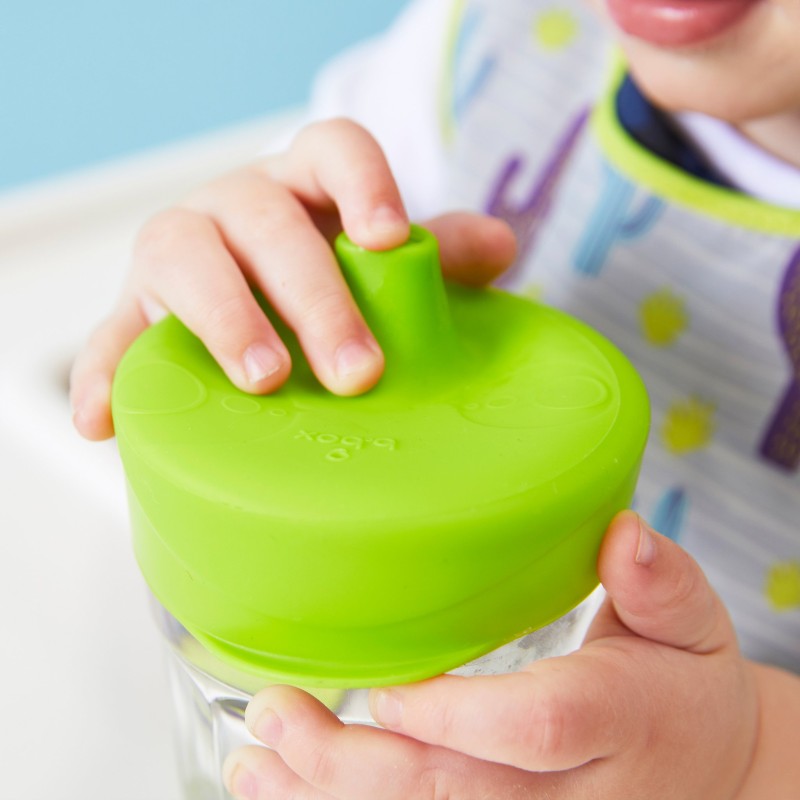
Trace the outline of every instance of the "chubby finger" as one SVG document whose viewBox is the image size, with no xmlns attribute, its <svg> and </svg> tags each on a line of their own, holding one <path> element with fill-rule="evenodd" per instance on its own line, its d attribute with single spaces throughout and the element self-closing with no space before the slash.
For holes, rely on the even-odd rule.
<svg viewBox="0 0 800 800">
<path fill-rule="evenodd" d="M 125 351 L 147 325 L 149 321 L 133 297 L 127 295 L 115 311 L 96 328 L 73 364 L 70 375 L 70 398 L 73 414 L 73 423 L 81 435 L 90 440 L 97 441 L 110 438 L 114 433 L 110 407 L 111 386 L 116 367 Z"/>
<path fill-rule="evenodd" d="M 628 711 L 635 699 L 627 689 L 627 677 L 614 663 L 578 652 L 573 655 L 536 662 L 520 672 L 502 675 L 465 677 L 446 675 L 420 683 L 371 691 L 370 706 L 374 717 L 384 727 L 430 743 L 460 751 L 481 759 L 508 764 L 530 771 L 548 771 L 575 768 L 594 760 L 611 756 L 625 748 L 634 734 Z"/>
<path fill-rule="evenodd" d="M 318 701 L 300 690 L 289 687 L 271 687 L 259 693 L 247 708 L 246 722 L 252 733 L 276 752 L 284 764 L 303 781 L 328 796 L 343 800 L 435 800 L 442 797 L 478 797 L 482 800 L 520 800 L 537 796 L 530 792 L 537 782 L 537 776 L 500 764 L 477 761 L 465 755 L 376 728 L 358 725 L 345 725 Z M 272 757 L 265 757 L 252 749 L 234 753 L 225 769 L 232 771 L 238 766 L 251 774 L 260 775 L 280 767 Z"/>
<path fill-rule="evenodd" d="M 654 531 L 634 512 L 626 511 L 617 515 L 610 525 L 602 544 L 598 562 L 598 572 L 618 619 L 630 632 L 653 641 L 700 654 L 738 648 L 731 620 L 721 600 L 711 587 L 697 562 L 679 545 Z M 589 633 L 588 640 L 603 634 L 603 630 L 594 625 Z"/>
<path fill-rule="evenodd" d="M 237 800 L 274 800 L 274 798 L 292 798 L 292 800 L 331 800 L 332 796 L 310 785 L 289 768 L 277 753 L 271 750 L 254 746 L 241 748 L 227 758 L 223 768 L 223 781 L 229 793 Z"/>
<path fill-rule="evenodd" d="M 201 340 L 235 385 L 248 392 L 265 393 L 278 388 L 288 377 L 291 367 L 290 354 L 256 301 L 245 278 L 212 220 L 191 210 L 176 207 L 155 217 L 141 230 L 134 249 L 133 292 L 140 296 L 148 296 L 170 310 Z"/>
<path fill-rule="evenodd" d="M 443 274 L 447 278 L 469 286 L 482 286 L 492 282 L 513 263 L 516 255 L 516 241 L 513 231 L 507 223 L 498 218 L 471 212 L 453 212 L 431 219 L 424 223 L 438 240 Z"/>
<path fill-rule="evenodd" d="M 283 184 L 307 205 L 322 210 L 337 209 L 344 230 L 356 244 L 371 250 L 383 250 L 398 246 L 409 237 L 409 222 L 396 182 L 381 147 L 366 129 L 351 120 L 340 118 L 315 123 L 304 128 L 298 135 L 286 153 L 265 160 L 256 166 L 271 178 Z"/>
<path fill-rule="evenodd" d="M 327 241 L 311 221 L 305 208 L 286 187 L 252 171 L 243 171 L 236 176 L 229 190 L 222 185 L 205 207 L 224 233 L 225 243 L 249 279 L 262 290 L 272 306 L 293 330 L 314 373 L 329 390 L 340 395 L 358 394 L 375 385 L 383 370 L 383 354 L 359 311 Z M 235 198 L 226 199 L 226 191 L 234 192 Z"/>
</svg>

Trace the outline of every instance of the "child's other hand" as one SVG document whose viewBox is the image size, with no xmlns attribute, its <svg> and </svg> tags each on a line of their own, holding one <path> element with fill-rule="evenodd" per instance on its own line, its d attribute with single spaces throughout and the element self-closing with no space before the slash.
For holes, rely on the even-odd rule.
<svg viewBox="0 0 800 800">
<path fill-rule="evenodd" d="M 759 740 L 759 699 L 764 710 L 763 670 L 740 657 L 730 618 L 696 563 L 682 549 L 664 537 L 642 528 L 637 516 L 629 512 L 617 516 L 605 537 L 598 568 L 609 596 L 579 652 L 537 662 L 517 673 L 499 676 L 447 677 L 371 693 L 372 712 L 387 730 L 342 725 L 323 705 L 299 690 L 286 687 L 267 688 L 252 701 L 245 716 L 250 730 L 274 750 L 251 747 L 236 752 L 226 761 L 225 781 L 237 799 L 292 798 L 296 800 L 583 800 L 725 800 L 768 797 L 784 799 L 798 796 L 782 782 L 789 768 L 769 770 L 767 794 L 743 788 L 757 748 L 766 746 L 763 729 Z"/>
<path fill-rule="evenodd" d="M 296 335 L 316 376 L 332 392 L 343 395 L 363 393 L 375 384 L 383 371 L 383 355 L 350 295 L 331 250 L 332 239 L 343 228 L 356 243 L 375 251 L 400 245 L 408 236 L 409 224 L 397 187 L 380 147 L 363 128 L 342 118 L 304 128 L 286 152 L 261 161 L 204 186 L 177 206 L 153 217 L 142 229 L 135 244 L 129 279 L 115 312 L 98 327 L 72 367 L 71 396 L 76 427 L 89 440 L 113 436 L 109 403 L 111 382 L 119 359 L 139 333 L 169 311 L 175 313 L 204 343 L 235 385 L 251 393 L 267 393 L 279 388 L 292 370 L 288 351 L 252 296 L 250 285 L 259 289 Z M 425 223 L 439 239 L 444 271 L 448 277 L 475 285 L 488 282 L 509 265 L 515 254 L 514 238 L 509 228 L 499 220 L 472 214 L 450 214 Z"/>
</svg>

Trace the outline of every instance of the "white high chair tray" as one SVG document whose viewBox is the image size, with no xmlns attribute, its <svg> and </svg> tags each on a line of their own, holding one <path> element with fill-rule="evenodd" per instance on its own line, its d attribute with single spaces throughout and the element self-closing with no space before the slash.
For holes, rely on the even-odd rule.
<svg viewBox="0 0 800 800">
<path fill-rule="evenodd" d="M 111 309 L 121 285 L 133 236 L 144 219 L 205 179 L 251 159 L 267 143 L 281 137 L 296 124 L 299 114 L 291 112 L 31 187 L 0 194 L 0 720 L 0 797 L 33 800 L 177 800 L 179 792 L 172 748 L 171 711 L 160 644 L 149 615 L 147 595 L 129 544 L 123 481 L 113 442 L 94 445 L 81 440 L 71 426 L 66 384 L 71 361 L 92 327 Z"/>
</svg>

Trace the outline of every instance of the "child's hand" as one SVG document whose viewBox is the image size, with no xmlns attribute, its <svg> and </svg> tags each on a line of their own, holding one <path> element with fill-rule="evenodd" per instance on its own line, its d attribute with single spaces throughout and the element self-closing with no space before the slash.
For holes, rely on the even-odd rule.
<svg viewBox="0 0 800 800">
<path fill-rule="evenodd" d="M 77 429 L 89 439 L 104 439 L 114 434 L 109 409 L 110 386 L 117 363 L 138 333 L 169 311 L 175 313 L 205 344 L 235 385 L 248 392 L 266 393 L 277 389 L 288 377 L 291 367 L 288 351 L 253 298 L 248 284 L 259 288 L 298 337 L 306 357 L 319 380 L 331 391 L 343 395 L 362 393 L 374 385 L 383 371 L 383 355 L 350 296 L 329 244 L 342 227 L 357 244 L 380 251 L 403 243 L 410 229 L 398 189 L 380 147 L 364 129 L 346 120 L 334 120 L 306 127 L 285 153 L 266 159 L 205 186 L 176 207 L 156 215 L 142 229 L 135 244 L 130 277 L 116 310 L 95 332 L 76 361 L 71 375 L 71 397 Z M 451 278 L 473 284 L 487 283 L 512 261 L 516 245 L 509 227 L 498 220 L 471 214 L 450 214 L 426 223 L 439 239 L 444 272 Z"/>
<path fill-rule="evenodd" d="M 610 596 L 591 628 L 584 646 L 573 655 L 536 662 L 516 674 L 462 678 L 448 675 L 417 684 L 371 693 L 372 714 L 389 730 L 343 725 L 321 704 L 296 688 L 272 687 L 258 694 L 246 712 L 248 728 L 275 751 L 252 747 L 235 752 L 226 762 L 225 781 L 236 798 L 315 800 L 599 800 L 733 800 L 797 798 L 797 758 L 792 754 L 790 719 L 797 723 L 800 695 L 795 677 L 748 663 L 740 656 L 729 617 L 696 563 L 676 544 L 641 527 L 638 517 L 626 511 L 610 526 L 601 553 L 598 571 Z M 784 728 L 774 719 L 786 714 Z"/>
</svg>

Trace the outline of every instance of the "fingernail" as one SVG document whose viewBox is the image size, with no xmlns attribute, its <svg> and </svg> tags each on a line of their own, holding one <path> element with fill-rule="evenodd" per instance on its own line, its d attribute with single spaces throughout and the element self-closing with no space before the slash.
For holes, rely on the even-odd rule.
<svg viewBox="0 0 800 800">
<path fill-rule="evenodd" d="M 407 219 L 393 207 L 388 205 L 383 205 L 374 209 L 369 216 L 369 226 L 374 231 L 382 231 L 387 230 L 394 231 L 401 227 L 408 225 Z"/>
<path fill-rule="evenodd" d="M 245 373 L 249 382 L 255 384 L 278 372 L 281 368 L 283 361 L 276 351 L 261 342 L 249 346 L 245 352 L 243 358 Z"/>
<path fill-rule="evenodd" d="M 139 306 L 146 319 L 151 325 L 156 323 L 168 315 L 168 311 L 163 305 L 150 295 L 146 293 L 142 293 L 139 298 Z"/>
<path fill-rule="evenodd" d="M 402 720 L 402 711 L 403 707 L 402 700 L 397 692 L 389 689 L 379 689 L 375 691 L 374 712 L 377 720 L 381 725 L 390 728 L 399 728 Z"/>
<path fill-rule="evenodd" d="M 260 712 L 253 722 L 247 719 L 247 715 L 245 719 L 247 727 L 254 736 L 269 747 L 276 747 L 279 742 L 282 735 L 283 728 L 281 719 L 274 710 L 270 708 L 266 708 Z"/>
<path fill-rule="evenodd" d="M 73 398 L 72 413 L 73 422 L 80 431 L 83 426 L 89 426 L 96 416 L 98 409 L 103 408 L 109 401 L 111 390 L 110 381 L 104 376 L 93 378 L 89 384 L 85 387 L 79 396 Z"/>
<path fill-rule="evenodd" d="M 226 763 L 226 773 L 224 777 L 224 782 L 229 792 L 238 800 L 256 800 L 258 791 L 256 779 L 252 773 L 240 764 L 234 764 L 230 769 Z"/>
<path fill-rule="evenodd" d="M 640 516 L 639 518 L 639 538 L 637 550 L 635 557 L 635 563 L 644 566 L 649 566 L 654 562 L 656 554 L 656 542 L 652 531 Z"/>
<path fill-rule="evenodd" d="M 363 340 L 351 339 L 338 346 L 335 356 L 335 368 L 338 378 L 345 378 L 373 367 L 379 352 Z"/>
</svg>

